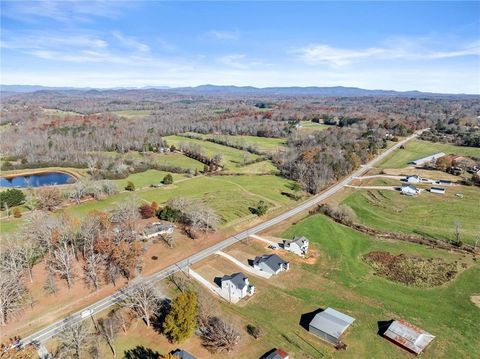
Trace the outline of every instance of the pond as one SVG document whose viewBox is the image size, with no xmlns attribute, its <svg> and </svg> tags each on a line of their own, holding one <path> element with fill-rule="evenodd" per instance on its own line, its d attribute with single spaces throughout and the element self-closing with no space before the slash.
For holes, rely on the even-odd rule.
<svg viewBox="0 0 480 359">
<path fill-rule="evenodd" d="M 22 188 L 31 187 L 39 187 L 49 185 L 59 185 L 73 183 L 77 180 L 74 177 L 66 173 L 62 172 L 44 172 L 46 173 L 41 173 L 29 175 L 20 175 L 13 177 L 8 178 L 0 177 L 0 187 L 18 187 Z"/>
</svg>

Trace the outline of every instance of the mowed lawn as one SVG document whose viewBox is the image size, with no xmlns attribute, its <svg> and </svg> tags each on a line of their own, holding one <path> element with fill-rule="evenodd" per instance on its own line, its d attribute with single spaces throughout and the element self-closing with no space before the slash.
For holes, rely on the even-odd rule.
<svg viewBox="0 0 480 359">
<path fill-rule="evenodd" d="M 382 168 L 402 168 L 408 166 L 412 161 L 440 152 L 447 154 L 465 155 L 468 156 L 480 157 L 480 148 L 457 146 L 449 144 L 435 143 L 427 141 L 417 140 L 412 140 L 405 145 L 405 149 L 399 149 L 395 151 L 378 164 L 377 167 Z"/>
<path fill-rule="evenodd" d="M 472 245 L 480 232 L 480 189 L 475 187 L 455 186 L 446 188 L 446 193 L 442 195 L 424 192 L 415 197 L 403 196 L 398 191 L 376 190 L 357 190 L 348 196 L 343 202 L 354 210 L 357 216 L 358 222 L 367 226 L 387 231 L 419 234 L 428 237 L 444 240 L 454 240 L 454 222 L 459 221 L 461 229 L 461 240 Z M 455 195 L 460 193 L 464 198 Z"/>
<path fill-rule="evenodd" d="M 295 357 L 328 358 L 412 358 L 410 354 L 377 335 L 379 321 L 387 321 L 393 319 L 404 319 L 434 334 L 437 338 L 422 356 L 426 358 L 475 358 L 480 356 L 478 341 L 480 309 L 470 302 L 470 296 L 479 291 L 480 264 L 476 264 L 460 273 L 452 282 L 440 287 L 425 289 L 413 288 L 391 282 L 375 275 L 369 266 L 360 259 L 362 255 L 374 250 L 382 250 L 397 254 L 406 253 L 429 257 L 441 257 L 449 261 L 458 260 L 470 266 L 473 261 L 460 255 L 403 242 L 380 241 L 337 224 L 322 215 L 315 215 L 300 222 L 281 234 L 285 239 L 297 235 L 306 235 L 320 255 L 315 264 L 300 264 L 293 262 L 289 271 L 267 281 L 251 276 L 252 282 L 259 290 L 246 304 L 233 306 L 222 302 L 221 307 L 225 317 L 233 323 L 251 323 L 262 327 L 264 334 L 260 340 L 251 342 L 246 350 L 235 354 L 235 358 L 255 358 L 272 348 L 281 347 Z M 347 351 L 337 351 L 306 331 L 299 324 L 302 315 L 329 306 L 354 317 L 356 321 L 343 340 L 348 346 Z"/>
<path fill-rule="evenodd" d="M 261 200 L 265 201 L 272 208 L 287 205 L 294 202 L 280 192 L 289 191 L 288 186 L 293 182 L 277 176 L 216 176 L 208 177 L 202 176 L 187 179 L 169 186 L 156 189 L 155 188 L 132 192 L 123 192 L 100 201 L 92 201 L 70 207 L 65 211 L 77 216 L 82 216 L 93 210 L 108 210 L 118 203 L 135 195 L 141 200 L 149 202 L 155 201 L 161 205 L 165 203 L 171 198 L 182 197 L 196 198 L 216 210 L 225 226 L 233 221 L 251 215 L 249 207 L 256 205 Z M 163 178 L 163 174 L 157 174 L 154 179 Z"/>
<path fill-rule="evenodd" d="M 217 154 L 221 154 L 223 159 L 223 165 L 224 169 L 234 172 L 240 167 L 244 165 L 245 161 L 251 161 L 257 159 L 259 156 L 248 152 L 206 141 L 177 136 L 168 136 L 163 139 L 167 141 L 168 145 L 174 145 L 179 148 L 181 143 L 189 143 L 199 145 L 202 149 L 205 155 L 212 157 Z"/>
</svg>

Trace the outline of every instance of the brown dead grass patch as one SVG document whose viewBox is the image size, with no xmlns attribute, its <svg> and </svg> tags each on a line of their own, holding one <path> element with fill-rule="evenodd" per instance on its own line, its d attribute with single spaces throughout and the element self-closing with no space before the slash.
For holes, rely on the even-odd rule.
<svg viewBox="0 0 480 359">
<path fill-rule="evenodd" d="M 480 294 L 475 294 L 470 297 L 471 301 L 478 307 L 480 308 Z"/>
<path fill-rule="evenodd" d="M 367 253 L 363 258 L 375 271 L 379 275 L 395 282 L 401 283 L 408 286 L 421 287 L 431 287 L 441 285 L 453 279 L 457 273 L 458 269 L 457 262 L 449 263 L 439 258 L 424 258 L 405 254 L 393 255 L 387 252 L 379 251 Z"/>
</svg>

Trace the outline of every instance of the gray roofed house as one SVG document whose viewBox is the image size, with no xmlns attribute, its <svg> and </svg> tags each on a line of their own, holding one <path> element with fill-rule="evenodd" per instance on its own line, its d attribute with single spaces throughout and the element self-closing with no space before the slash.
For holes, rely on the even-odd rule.
<svg viewBox="0 0 480 359">
<path fill-rule="evenodd" d="M 323 311 L 315 315 L 309 325 L 309 331 L 324 340 L 334 345 L 341 344 L 341 338 L 345 331 L 351 326 L 355 319 L 347 315 L 330 308 L 328 308 Z"/>
<path fill-rule="evenodd" d="M 282 271 L 285 271 L 289 269 L 289 263 L 284 260 L 277 255 L 273 254 L 267 255 L 266 254 L 261 256 L 257 256 L 253 262 L 253 268 L 266 272 L 270 274 L 277 274 Z"/>
<path fill-rule="evenodd" d="M 180 359 L 197 359 L 197 358 L 193 356 L 193 355 L 186 351 L 181 349 L 177 349 L 174 351 L 170 353 L 175 357 L 179 358 Z"/>
<path fill-rule="evenodd" d="M 409 323 L 402 320 L 394 320 L 390 325 L 386 331 L 385 330 L 384 336 L 396 344 L 401 346 L 411 352 L 418 355 L 426 348 L 435 337 L 431 334 L 426 332 L 419 328 Z"/>
<path fill-rule="evenodd" d="M 228 299 L 229 301 L 234 303 L 246 297 L 254 294 L 255 288 L 252 284 L 251 286 L 248 279 L 244 274 L 239 272 L 231 275 L 226 275 L 221 278 L 221 288 L 224 293 L 223 294 L 224 298 Z"/>
<path fill-rule="evenodd" d="M 144 229 L 143 234 L 144 238 L 148 239 L 159 235 L 166 234 L 172 234 L 174 231 L 174 225 L 170 223 L 166 224 L 160 222 L 156 222 L 151 224 Z"/>
<path fill-rule="evenodd" d="M 283 244 L 283 248 L 286 250 L 290 251 L 300 256 L 305 256 L 308 250 L 309 242 L 309 241 L 306 237 L 302 236 L 296 236 L 291 240 L 284 240 Z"/>
</svg>

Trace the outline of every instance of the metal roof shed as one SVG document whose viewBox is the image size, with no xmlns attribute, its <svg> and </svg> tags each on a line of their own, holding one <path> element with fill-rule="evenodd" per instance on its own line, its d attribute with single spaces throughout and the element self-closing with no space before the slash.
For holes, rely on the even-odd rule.
<svg viewBox="0 0 480 359">
<path fill-rule="evenodd" d="M 344 332 L 351 326 L 356 319 L 330 308 L 328 308 L 323 311 L 315 315 L 309 325 L 309 331 L 324 340 L 332 344 L 336 345 L 340 343 L 340 339 Z"/>
<path fill-rule="evenodd" d="M 385 330 L 384 336 L 393 342 L 418 355 L 426 348 L 435 337 L 421 329 L 409 323 L 402 320 L 394 320 L 390 325 L 386 331 Z"/>
</svg>

